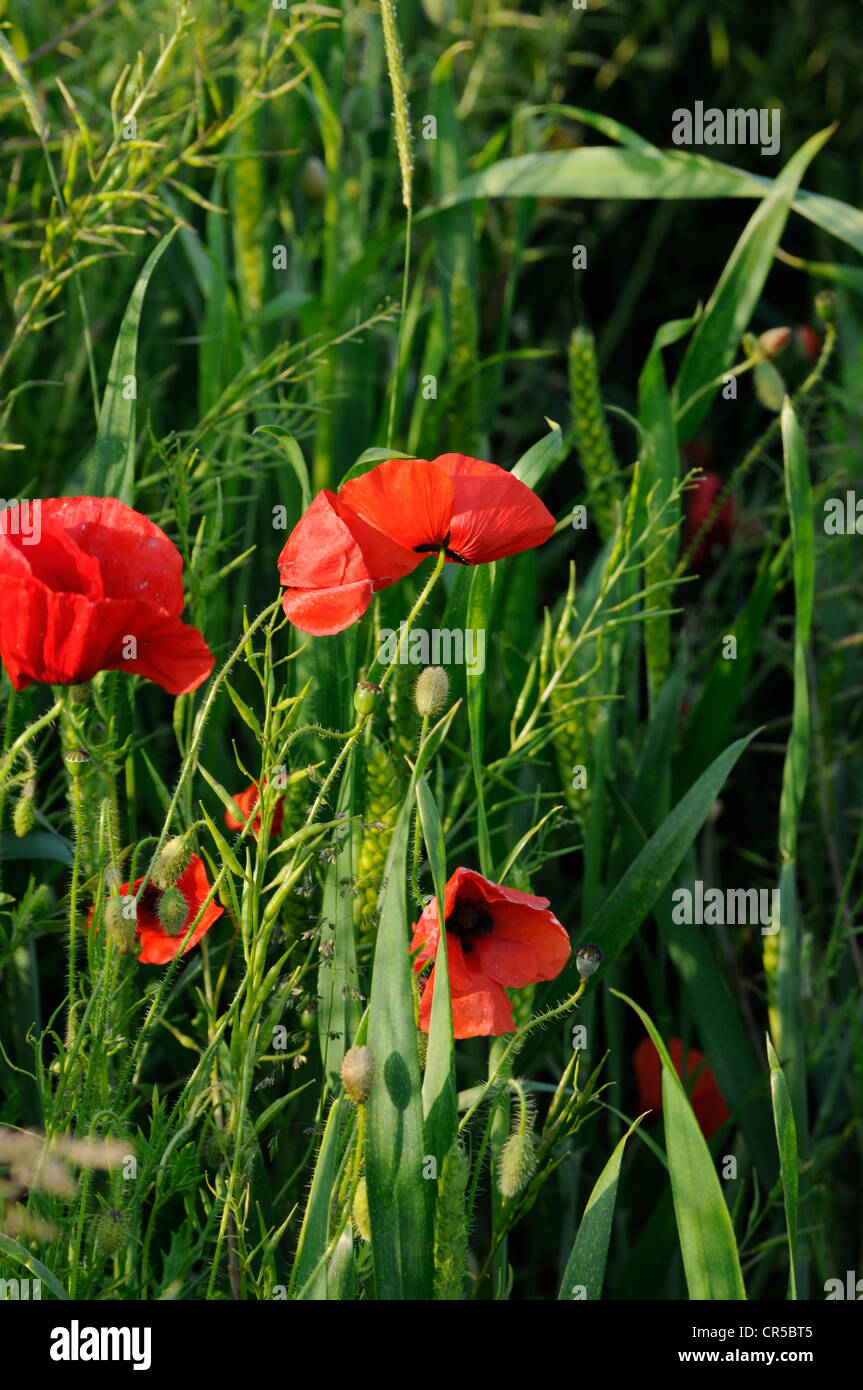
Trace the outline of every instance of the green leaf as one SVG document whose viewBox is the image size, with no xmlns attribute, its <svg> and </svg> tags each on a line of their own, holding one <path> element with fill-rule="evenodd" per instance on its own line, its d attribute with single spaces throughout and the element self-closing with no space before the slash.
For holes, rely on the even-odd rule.
<svg viewBox="0 0 863 1390">
<path fill-rule="evenodd" d="M 328 1245 L 331 1195 L 335 1173 L 342 1114 L 346 1102 L 344 1096 L 339 1096 L 332 1105 L 327 1121 L 300 1234 L 289 1292 L 298 1287 L 297 1299 L 322 1300 L 327 1298 L 327 1270 L 323 1268 L 311 1279 Z"/>
<path fill-rule="evenodd" d="M 0 1248 L 11 1260 L 27 1269 L 47 1286 L 57 1299 L 65 1301 L 69 1300 L 69 1294 L 56 1277 L 40 1260 L 17 1241 L 5 1234 L 0 1233 Z"/>
<path fill-rule="evenodd" d="M 607 970 L 651 910 L 678 867 L 705 820 L 712 804 L 739 757 L 754 736 L 754 732 L 734 743 L 719 756 L 665 819 L 594 916 L 590 929 L 591 939 L 601 946 L 606 956 L 602 971 Z"/>
<path fill-rule="evenodd" d="M 733 363 L 743 335 L 763 289 L 799 183 L 811 160 L 832 134 L 831 127 L 812 136 L 792 157 L 777 179 L 768 197 L 764 199 L 751 218 L 722 273 L 686 351 L 674 388 L 673 394 L 681 441 L 691 438 L 707 413 L 719 385 L 708 391 L 702 390 Z"/>
<path fill-rule="evenodd" d="M 250 708 L 242 699 L 226 679 L 224 683 L 231 700 L 240 716 L 252 732 L 259 743 L 263 743 L 263 733 L 259 721 Z"/>
<path fill-rule="evenodd" d="M 517 462 L 512 469 L 512 474 L 528 487 L 535 491 L 556 472 L 565 455 L 563 436 L 559 425 L 549 421 L 550 431 L 527 451 Z"/>
<path fill-rule="evenodd" d="M 622 1158 L 627 1139 L 640 1122 L 640 1116 L 630 1127 L 618 1143 L 595 1184 L 587 1203 L 560 1285 L 558 1300 L 572 1299 L 574 1287 L 583 1286 L 587 1301 L 600 1300 L 605 1273 Z"/>
<path fill-rule="evenodd" d="M 90 491 L 93 496 L 113 496 L 131 506 L 133 498 L 136 406 L 134 397 L 127 399 L 128 385 L 127 378 L 136 376 L 137 339 L 144 299 L 152 273 L 177 231 L 176 225 L 158 243 L 149 256 L 131 294 L 115 345 L 100 411 L 93 473 Z"/>
<path fill-rule="evenodd" d="M 797 1300 L 796 1257 L 798 1226 L 798 1195 L 799 1175 L 796 1130 L 790 1092 L 778 1058 L 768 1035 L 766 1039 L 775 1129 L 779 1153 L 789 1251 L 790 1266 L 787 1299 Z"/>
<path fill-rule="evenodd" d="M 439 1171 L 456 1135 L 458 1121 L 453 1028 L 447 953 L 446 931 L 442 931 L 435 959 L 435 975 L 425 1072 L 422 1090 L 426 1140 L 429 1152 L 436 1156 Z M 420 777 L 416 789 L 417 801 L 435 889 L 439 922 L 445 921 L 444 901 L 446 878 L 445 843 L 437 806 L 425 779 Z"/>
<path fill-rule="evenodd" d="M 433 1279 L 432 1246 L 434 1184 L 423 1177 L 425 1147 L 411 962 L 409 952 L 405 865 L 413 802 L 413 784 L 396 823 L 384 872 L 385 884 L 376 944 L 369 1011 L 368 1041 L 375 1058 L 375 1079 L 367 1105 L 365 1160 L 375 1278 L 376 1298 L 383 1300 L 431 1299 Z"/>
<path fill-rule="evenodd" d="M 666 1145 L 675 1215 L 690 1300 L 745 1300 L 746 1295 L 732 1223 L 710 1151 L 702 1134 L 688 1098 L 659 1032 L 646 1013 L 625 994 L 611 990 L 637 1013 L 657 1049 L 662 1065 L 662 1100 Z"/>
</svg>

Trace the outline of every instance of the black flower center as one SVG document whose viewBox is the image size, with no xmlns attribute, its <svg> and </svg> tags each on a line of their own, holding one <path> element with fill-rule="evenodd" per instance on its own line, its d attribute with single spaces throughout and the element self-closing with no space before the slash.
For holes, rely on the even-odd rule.
<svg viewBox="0 0 863 1390">
<path fill-rule="evenodd" d="M 414 552 L 420 554 L 437 553 L 443 548 L 447 558 L 457 563 L 467 565 L 471 562 L 449 546 L 450 536 L 449 531 L 445 537 L 439 541 L 421 544 L 414 547 Z"/>
<path fill-rule="evenodd" d="M 493 919 L 484 902 L 469 898 L 462 898 L 457 901 L 445 924 L 446 930 L 458 936 L 464 952 L 469 954 L 473 949 L 474 943 L 477 938 L 491 933 L 493 929 Z"/>
</svg>

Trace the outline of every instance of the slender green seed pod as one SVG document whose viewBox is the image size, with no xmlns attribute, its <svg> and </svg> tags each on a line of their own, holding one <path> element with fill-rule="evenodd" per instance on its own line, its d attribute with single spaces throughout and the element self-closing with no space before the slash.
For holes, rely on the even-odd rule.
<svg viewBox="0 0 863 1390">
<path fill-rule="evenodd" d="M 401 174 L 403 205 L 410 210 L 412 206 L 412 184 L 413 162 L 411 144 L 410 120 L 404 67 L 396 20 L 396 6 L 393 0 L 380 0 L 380 6 L 386 58 L 393 95 L 394 115 L 397 148 Z"/>
<path fill-rule="evenodd" d="M 504 1145 L 499 1158 L 497 1182 L 499 1191 L 504 1198 L 513 1198 L 526 1186 L 534 1174 L 536 1166 L 535 1146 L 532 1134 L 528 1130 L 524 1134 L 517 1132 L 511 1135 Z"/>
<path fill-rule="evenodd" d="M 467 1235 L 466 1191 L 470 1172 L 470 1163 L 456 1140 L 445 1156 L 438 1179 L 435 1215 L 434 1254 L 434 1287 L 433 1296 L 436 1301 L 453 1301 L 463 1299 L 467 1252 Z"/>
<path fill-rule="evenodd" d="M 589 329 L 577 328 L 572 333 L 569 348 L 569 373 L 573 429 L 576 445 L 589 490 L 588 508 L 593 512 L 601 539 L 606 540 L 614 533 L 618 520 L 622 496 L 617 464 L 613 451 L 600 391 L 594 339 Z"/>
<path fill-rule="evenodd" d="M 360 1177 L 357 1187 L 352 1208 L 352 1218 L 358 1234 L 363 1241 L 371 1243 L 371 1234 L 367 1186 L 365 1177 Z"/>
</svg>

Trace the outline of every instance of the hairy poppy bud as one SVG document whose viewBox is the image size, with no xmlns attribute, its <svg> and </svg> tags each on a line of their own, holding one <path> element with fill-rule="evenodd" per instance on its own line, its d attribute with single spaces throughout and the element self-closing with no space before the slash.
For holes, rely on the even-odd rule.
<svg viewBox="0 0 863 1390">
<path fill-rule="evenodd" d="M 449 699 L 450 687 L 448 675 L 443 667 L 427 667 L 420 674 L 415 685 L 414 700 L 418 712 L 423 718 L 432 716 L 445 706 Z"/>
<path fill-rule="evenodd" d="M 357 684 L 354 694 L 354 704 L 356 712 L 361 716 L 368 716 L 376 709 L 383 695 L 383 688 L 372 682 L 362 681 Z"/>
<path fill-rule="evenodd" d="M 188 910 L 188 903 L 182 892 L 174 884 L 163 893 L 157 909 L 157 916 L 166 934 L 173 937 L 178 935 L 182 930 L 186 921 Z"/>
<path fill-rule="evenodd" d="M 314 156 L 309 156 L 303 165 L 301 173 L 301 185 L 304 196 L 310 202 L 320 202 L 325 198 L 328 186 L 328 175 L 326 167 L 320 159 Z"/>
<path fill-rule="evenodd" d="M 836 312 L 836 298 L 833 292 L 828 290 L 821 290 L 816 294 L 814 302 L 816 311 L 823 322 L 831 324 L 835 322 Z"/>
<path fill-rule="evenodd" d="M 760 403 L 765 408 L 777 413 L 781 408 L 785 393 L 785 383 L 779 371 L 769 361 L 763 360 L 758 362 L 754 370 L 754 381 L 756 394 Z"/>
<path fill-rule="evenodd" d="M 364 1103 L 370 1095 L 375 1073 L 374 1055 L 368 1046 L 354 1046 L 346 1052 L 342 1065 L 340 1075 L 346 1091 L 351 1100 L 359 1104 Z"/>
<path fill-rule="evenodd" d="M 35 784 L 32 779 L 28 779 L 23 785 L 20 797 L 15 806 L 13 814 L 13 826 L 16 837 L 22 838 L 32 829 L 35 819 L 34 801 L 35 791 Z"/>
<path fill-rule="evenodd" d="M 757 338 L 757 350 L 764 359 L 774 359 L 782 353 L 787 345 L 791 336 L 791 327 L 781 327 L 765 331 Z"/>
<path fill-rule="evenodd" d="M 817 332 L 808 325 L 799 325 L 795 330 L 795 345 L 799 356 L 809 361 L 816 361 L 820 355 L 821 347 L 821 340 Z"/>
<path fill-rule="evenodd" d="M 601 965 L 604 959 L 604 954 L 600 947 L 593 943 L 586 943 L 578 947 L 575 955 L 576 965 L 581 979 L 589 979 Z"/>
<path fill-rule="evenodd" d="M 113 1208 L 98 1214 L 94 1219 L 92 1225 L 93 1238 L 96 1254 L 103 1258 L 119 1254 L 128 1244 L 130 1225 L 128 1214 Z"/>
<path fill-rule="evenodd" d="M 75 778 L 80 776 L 84 765 L 91 761 L 90 757 L 84 749 L 77 748 L 69 751 L 65 756 L 65 761 L 70 775 Z"/>
<path fill-rule="evenodd" d="M 358 1233 L 362 1240 L 370 1243 L 371 1239 L 367 1185 L 365 1177 L 360 1177 L 357 1187 L 352 1208 L 352 1217 Z"/>
<path fill-rule="evenodd" d="M 513 1198 L 527 1185 L 534 1173 L 536 1164 L 534 1140 L 530 1132 L 521 1133 L 515 1132 L 507 1141 L 503 1147 L 499 1161 L 497 1183 L 501 1195 L 506 1198 Z"/>
<path fill-rule="evenodd" d="M 184 836 L 176 836 L 169 839 L 160 852 L 152 875 L 152 882 L 158 889 L 167 889 L 177 882 L 189 865 L 191 858 L 191 851 Z"/>
<path fill-rule="evenodd" d="M 127 917 L 123 911 L 123 903 L 119 897 L 113 895 L 105 905 L 104 917 L 107 934 L 112 942 L 120 951 L 125 953 L 133 944 L 136 936 L 137 926 L 135 919 Z"/>
</svg>

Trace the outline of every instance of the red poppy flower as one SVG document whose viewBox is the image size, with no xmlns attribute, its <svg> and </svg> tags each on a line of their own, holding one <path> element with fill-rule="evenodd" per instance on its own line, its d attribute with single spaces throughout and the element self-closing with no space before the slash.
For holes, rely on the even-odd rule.
<svg viewBox="0 0 863 1390">
<path fill-rule="evenodd" d="M 433 460 L 390 460 L 347 483 L 335 494 L 327 489 L 318 495 L 294 528 L 279 557 L 280 582 L 287 589 L 282 607 L 297 628 L 312 635 L 329 635 L 345 629 L 365 612 L 374 593 L 413 571 L 427 556 L 445 549 L 447 562 L 474 565 L 513 555 L 543 543 L 552 534 L 555 519 L 527 486 L 496 465 L 457 454 L 445 454 Z"/>
<path fill-rule="evenodd" d="M 138 958 L 143 963 L 164 964 L 176 958 L 191 924 L 197 915 L 210 890 L 205 864 L 199 856 L 193 854 L 188 865 L 174 886 L 183 894 L 187 904 L 186 918 L 176 935 L 167 933 L 158 916 L 159 904 L 163 894 L 150 882 L 137 905 L 137 926 L 135 936 L 140 940 L 141 948 Z M 212 901 L 204 912 L 184 949 L 184 955 L 195 946 L 223 912 L 222 908 Z M 126 883 L 119 888 L 120 897 L 136 894 L 144 880 L 142 876 L 132 885 Z M 89 920 L 92 924 L 94 909 L 90 909 Z"/>
<path fill-rule="evenodd" d="M 711 1069 L 705 1065 L 689 1095 L 691 1105 L 705 1139 L 709 1140 L 731 1114 L 723 1098 Z M 661 1075 L 662 1063 L 651 1037 L 644 1037 L 634 1051 L 634 1065 L 639 1091 L 639 1111 L 651 1110 L 661 1114 L 662 1106 Z M 680 1038 L 669 1039 L 668 1050 L 678 1076 L 682 1079 L 683 1044 Z M 686 1075 L 688 1080 L 704 1063 L 704 1054 L 693 1048 L 687 1048 Z"/>
<path fill-rule="evenodd" d="M 454 1034 L 456 1038 L 503 1034 L 514 1030 L 512 1007 L 503 987 L 516 988 L 555 977 L 565 965 L 571 950 L 568 934 L 548 909 L 549 900 L 492 883 L 474 870 L 459 867 L 446 884 L 444 906 Z M 440 935 L 436 901 L 433 897 L 415 925 L 411 951 L 423 947 L 413 966 L 417 973 L 436 956 Z M 429 1031 L 435 972 L 433 968 L 423 990 L 419 1010 L 419 1026 Z"/>
<path fill-rule="evenodd" d="M 686 495 L 686 512 L 684 530 L 684 543 L 687 548 L 692 543 L 709 516 L 724 485 L 722 480 L 716 473 L 706 472 Z M 698 568 L 710 560 L 715 547 L 727 548 L 735 527 L 735 505 L 733 497 L 729 496 L 722 505 L 713 524 L 703 535 L 690 560 L 692 567 Z"/>
<path fill-rule="evenodd" d="M 175 696 L 195 689 L 211 671 L 215 661 L 199 631 L 182 623 L 183 596 L 180 553 L 157 525 L 115 498 L 79 497 L 41 500 L 0 512 L 0 581 L 4 597 L 0 613 L 0 656 L 16 691 L 36 681 L 62 685 L 86 682 L 101 670 L 124 670 L 139 673 Z"/>
<path fill-rule="evenodd" d="M 233 798 L 243 815 L 243 821 L 237 819 L 230 810 L 226 809 L 225 814 L 225 823 L 231 830 L 241 830 L 258 803 L 259 797 L 258 783 L 253 783 Z M 270 839 L 274 838 L 279 832 L 282 826 L 284 813 L 281 797 L 277 802 L 273 816 L 270 833 Z M 261 825 L 260 813 L 258 813 L 252 824 L 252 830 L 256 833 L 260 831 Z"/>
</svg>

